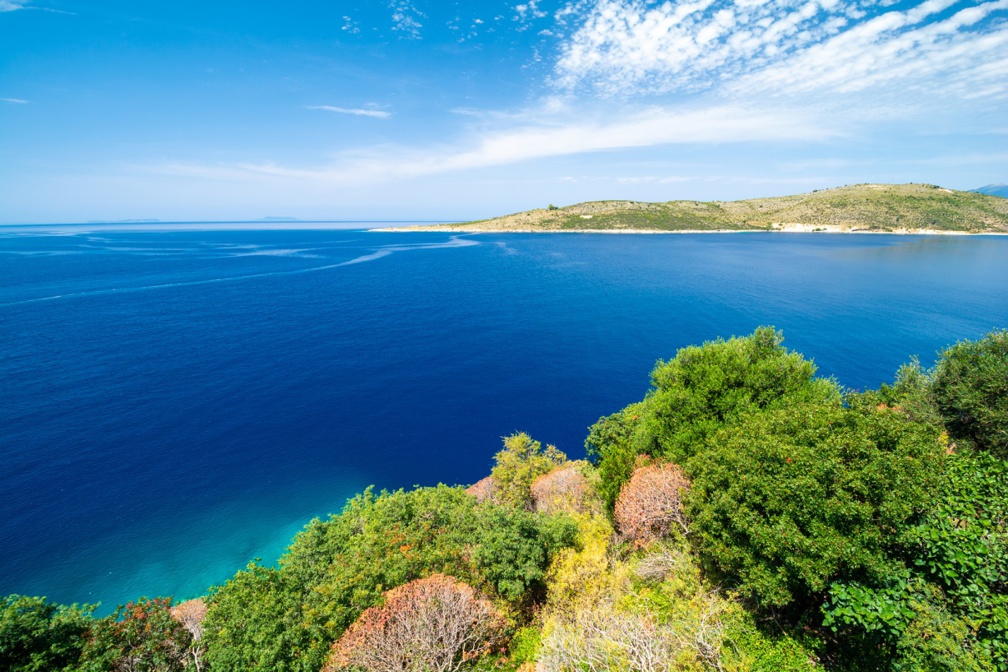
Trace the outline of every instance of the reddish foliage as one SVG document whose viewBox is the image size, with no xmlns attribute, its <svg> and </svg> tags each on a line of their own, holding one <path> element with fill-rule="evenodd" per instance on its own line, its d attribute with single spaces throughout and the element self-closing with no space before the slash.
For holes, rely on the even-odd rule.
<svg viewBox="0 0 1008 672">
<path fill-rule="evenodd" d="M 476 497 L 477 501 L 482 502 L 494 500 L 495 486 L 491 476 L 487 476 L 466 489 L 466 493 Z"/>
<path fill-rule="evenodd" d="M 391 670 L 443 672 L 459 670 L 464 662 L 479 657 L 491 648 L 500 634 L 503 624 L 500 616 L 488 601 L 479 597 L 471 587 L 449 576 L 437 574 L 424 579 L 416 580 L 386 592 L 384 606 L 368 608 L 333 646 L 323 672 L 333 672 L 353 667 L 373 672 L 384 672 Z"/>
<path fill-rule="evenodd" d="M 588 500 L 591 494 L 591 488 L 588 482 L 576 464 L 568 464 L 554 469 L 548 473 L 537 478 L 531 485 L 531 492 L 535 511 L 545 513 L 558 512 L 562 511 L 584 513 L 588 508 Z"/>
<path fill-rule="evenodd" d="M 626 538 L 642 544 L 667 535 L 676 525 L 685 533 L 687 525 L 683 510 L 682 496 L 689 490 L 690 484 L 676 464 L 667 463 L 639 466 L 621 490 L 615 505 L 615 521 L 620 532 Z"/>
</svg>

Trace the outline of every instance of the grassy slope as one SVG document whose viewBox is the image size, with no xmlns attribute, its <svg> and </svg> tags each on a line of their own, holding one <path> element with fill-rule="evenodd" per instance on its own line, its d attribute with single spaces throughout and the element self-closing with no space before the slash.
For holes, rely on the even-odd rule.
<svg viewBox="0 0 1008 672">
<path fill-rule="evenodd" d="M 624 201 L 598 201 L 551 209 L 538 209 L 487 220 L 435 227 L 440 229 L 505 231 L 510 230 L 579 231 L 628 229 L 661 231 L 752 230 L 805 226 L 832 230 L 885 231 L 923 230 L 981 232 L 1008 232 L 1008 199 L 971 192 L 954 191 L 928 184 L 884 185 L 865 184 L 818 191 L 800 195 L 729 202 L 674 201 L 659 203 Z"/>
</svg>

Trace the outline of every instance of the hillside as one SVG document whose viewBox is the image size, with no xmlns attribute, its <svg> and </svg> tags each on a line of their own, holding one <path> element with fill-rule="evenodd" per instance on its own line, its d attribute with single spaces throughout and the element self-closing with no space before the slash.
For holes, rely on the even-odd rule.
<svg viewBox="0 0 1008 672">
<path fill-rule="evenodd" d="M 556 208 L 538 209 L 480 221 L 415 228 L 421 230 L 451 230 L 495 232 L 549 231 L 729 231 L 762 230 L 852 232 L 943 232 L 1008 233 L 1008 200 L 980 193 L 950 190 L 932 185 L 914 184 L 897 185 L 863 184 L 816 191 L 798 195 L 727 202 L 675 201 L 654 203 L 629 201 L 597 201 Z"/>
</svg>

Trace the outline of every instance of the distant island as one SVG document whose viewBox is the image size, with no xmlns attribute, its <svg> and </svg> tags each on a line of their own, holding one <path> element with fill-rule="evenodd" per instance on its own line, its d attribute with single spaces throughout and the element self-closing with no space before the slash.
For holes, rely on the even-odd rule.
<svg viewBox="0 0 1008 672">
<path fill-rule="evenodd" d="M 984 193 L 953 190 L 926 184 L 859 184 L 789 196 L 732 201 L 697 201 L 641 202 L 622 200 L 596 201 L 561 207 L 552 206 L 479 221 L 400 228 L 396 231 L 534 232 L 699 232 L 768 231 L 854 233 L 1008 233 L 1008 199 Z"/>
</svg>

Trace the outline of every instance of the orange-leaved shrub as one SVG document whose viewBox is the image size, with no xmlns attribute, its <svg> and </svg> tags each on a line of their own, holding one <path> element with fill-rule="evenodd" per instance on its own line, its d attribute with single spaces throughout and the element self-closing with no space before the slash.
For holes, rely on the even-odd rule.
<svg viewBox="0 0 1008 672">
<path fill-rule="evenodd" d="M 455 672 L 488 652 L 500 637 L 505 622 L 492 604 L 478 595 L 470 586 L 444 574 L 437 574 L 413 581 L 384 593 L 384 606 L 368 608 L 333 645 L 323 672 L 334 672 L 351 668 L 375 672 L 394 670 L 422 672 Z"/>
<path fill-rule="evenodd" d="M 646 464 L 635 469 L 630 479 L 621 489 L 615 505 L 614 517 L 619 532 L 626 538 L 641 545 L 668 535 L 676 527 L 685 533 L 688 527 L 683 508 L 683 497 L 691 485 L 677 465 L 670 463 L 659 464 Z"/>
<path fill-rule="evenodd" d="M 468 487 L 465 492 L 470 495 L 474 496 L 478 502 L 495 501 L 495 492 L 496 490 L 492 476 L 487 476 Z"/>
<path fill-rule="evenodd" d="M 203 632 L 203 622 L 207 614 L 208 608 L 206 602 L 200 598 L 196 598 L 177 605 L 170 609 L 170 616 L 185 628 L 191 636 L 191 641 L 187 651 L 187 659 L 192 662 L 196 672 L 200 672 L 203 668 L 203 660 L 204 648 L 200 642 Z"/>
<path fill-rule="evenodd" d="M 538 477 L 532 482 L 530 490 L 535 511 L 541 513 L 590 513 L 602 507 L 594 488 L 584 474 L 585 462 L 579 461 L 566 463 Z"/>
<path fill-rule="evenodd" d="M 182 603 L 175 606 L 170 609 L 171 616 L 188 630 L 195 641 L 201 638 L 203 629 L 202 624 L 208 610 L 206 603 L 200 598 L 196 598 Z"/>
</svg>

